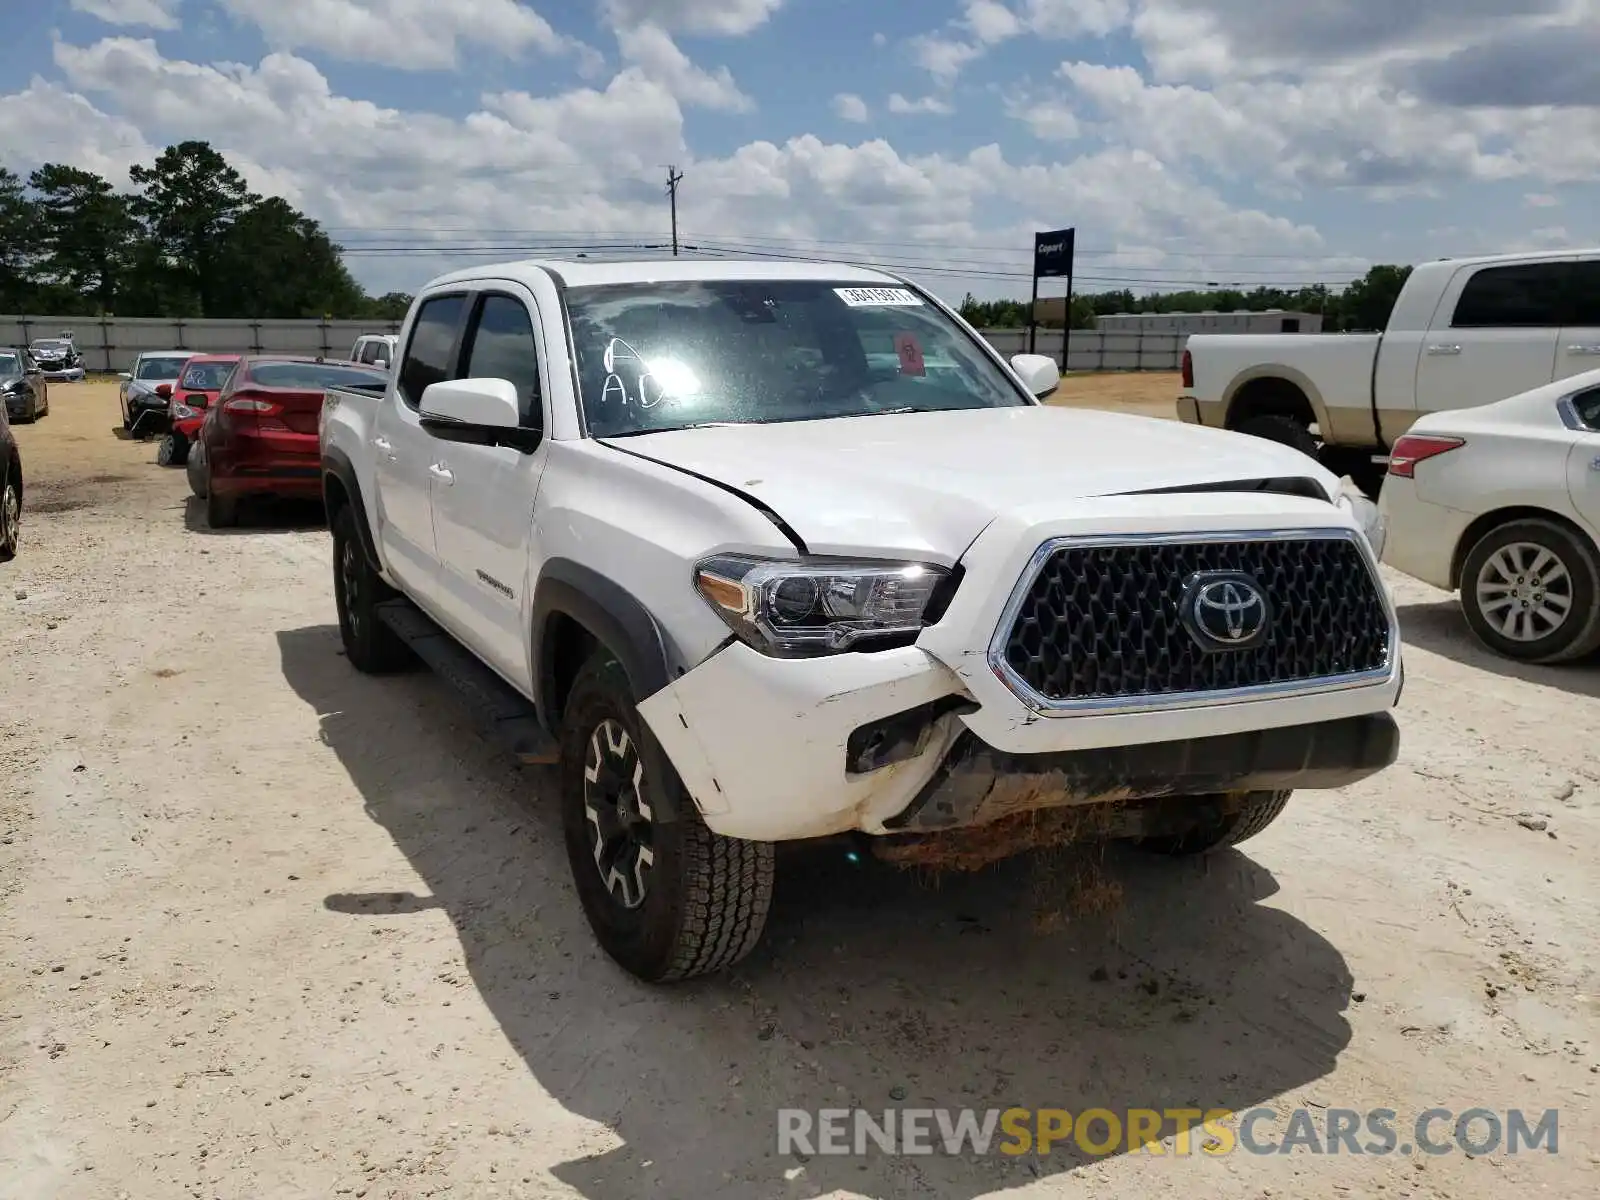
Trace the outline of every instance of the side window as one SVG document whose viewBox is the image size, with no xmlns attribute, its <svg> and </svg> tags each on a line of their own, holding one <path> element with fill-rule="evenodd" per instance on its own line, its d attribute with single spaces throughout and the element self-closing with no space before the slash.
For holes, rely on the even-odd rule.
<svg viewBox="0 0 1600 1200">
<path fill-rule="evenodd" d="M 410 408 L 417 409 L 425 388 L 448 378 L 450 359 L 466 298 L 458 294 L 435 297 L 425 302 L 417 315 L 398 378 L 400 397 Z"/>
<path fill-rule="evenodd" d="M 1563 325 L 1563 294 L 1566 289 L 1570 263 L 1537 263 L 1480 269 L 1468 280 L 1458 300 L 1451 322 L 1453 328 L 1549 328 Z"/>
<path fill-rule="evenodd" d="M 1571 264 L 1568 312 L 1565 325 L 1600 328 L 1600 260 L 1590 260 Z"/>
<path fill-rule="evenodd" d="M 369 365 L 376 360 L 379 343 L 366 339 L 362 344 L 356 361 Z"/>
<path fill-rule="evenodd" d="M 1600 386 L 1580 393 L 1572 397 L 1571 402 L 1572 408 L 1578 419 L 1587 430 L 1600 433 Z"/>
<path fill-rule="evenodd" d="M 459 375 L 464 378 L 496 378 L 508 380 L 516 386 L 524 426 L 536 427 L 542 426 L 542 404 L 536 339 L 529 312 L 522 302 L 507 295 L 489 294 L 482 299 Z"/>
</svg>

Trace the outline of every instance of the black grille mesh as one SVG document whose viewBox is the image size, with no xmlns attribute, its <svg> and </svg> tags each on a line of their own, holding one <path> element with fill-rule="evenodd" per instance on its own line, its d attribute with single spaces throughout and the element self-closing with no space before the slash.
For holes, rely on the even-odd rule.
<svg viewBox="0 0 1600 1200">
<path fill-rule="evenodd" d="M 1059 547 L 1050 555 L 1026 594 L 1005 646 L 1005 659 L 1032 691 L 1052 701 L 1089 700 L 1228 690 L 1378 670 L 1387 664 L 1389 626 L 1377 585 L 1360 550 L 1348 540 L 1315 538 L 1234 542 Z M 1269 598 L 1273 614 L 1269 635 L 1253 649 L 1204 652 L 1180 622 L 1179 604 L 1185 580 L 1196 571 L 1239 571 L 1253 578 Z"/>
</svg>

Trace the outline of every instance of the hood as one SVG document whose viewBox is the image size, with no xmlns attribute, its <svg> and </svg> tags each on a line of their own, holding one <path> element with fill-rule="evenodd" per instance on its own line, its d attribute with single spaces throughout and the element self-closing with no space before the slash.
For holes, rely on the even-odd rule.
<svg viewBox="0 0 1600 1200">
<path fill-rule="evenodd" d="M 814 553 L 847 553 L 865 546 L 896 546 L 905 554 L 955 562 L 996 515 L 1046 498 L 1065 500 L 1229 482 L 1294 477 L 1313 479 L 1324 495 L 1336 495 L 1340 484 L 1332 474 L 1296 450 L 1260 438 L 1165 420 L 1049 405 L 701 428 L 602 440 L 604 444 L 712 479 L 756 498 L 790 526 Z"/>
</svg>

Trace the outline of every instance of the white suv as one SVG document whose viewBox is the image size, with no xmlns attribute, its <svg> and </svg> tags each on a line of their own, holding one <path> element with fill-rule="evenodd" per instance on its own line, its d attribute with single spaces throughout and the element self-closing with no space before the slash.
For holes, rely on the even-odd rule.
<svg viewBox="0 0 1600 1200">
<path fill-rule="evenodd" d="M 980 861 L 983 846 L 1015 848 L 1093 834 L 1185 854 L 1243 840 L 1278 816 L 1292 788 L 1337 788 L 1386 767 L 1398 752 L 1399 628 L 1375 567 L 1376 511 L 1299 452 L 1257 438 L 1168 422 L 1040 405 L 1059 379 L 1050 359 L 1003 359 L 949 308 L 912 284 L 877 271 L 831 264 L 523 262 L 445 275 L 418 294 L 401 332 L 402 359 L 385 387 L 330 390 L 323 409 L 322 446 L 341 632 L 352 665 L 381 672 L 420 657 L 454 682 L 524 762 L 559 762 L 566 840 L 579 896 L 601 944 L 642 979 L 678 979 L 733 963 L 757 942 L 771 898 L 774 842 L 855 835 L 898 862 Z"/>
</svg>

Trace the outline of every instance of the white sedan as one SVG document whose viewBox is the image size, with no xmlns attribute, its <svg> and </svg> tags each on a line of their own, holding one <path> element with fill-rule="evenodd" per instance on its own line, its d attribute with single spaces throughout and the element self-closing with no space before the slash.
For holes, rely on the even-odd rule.
<svg viewBox="0 0 1600 1200">
<path fill-rule="evenodd" d="M 1481 407 L 1438 412 L 1420 418 L 1394 445 L 1379 504 L 1388 526 L 1383 560 L 1399 570 L 1442 589 L 1459 590 L 1464 614 L 1475 635 L 1492 650 L 1518 660 L 1547 663 L 1583 657 L 1600 646 L 1600 371 L 1590 371 Z"/>
</svg>

